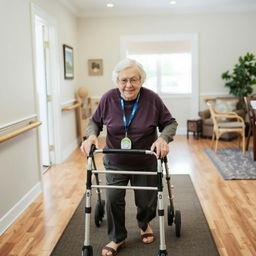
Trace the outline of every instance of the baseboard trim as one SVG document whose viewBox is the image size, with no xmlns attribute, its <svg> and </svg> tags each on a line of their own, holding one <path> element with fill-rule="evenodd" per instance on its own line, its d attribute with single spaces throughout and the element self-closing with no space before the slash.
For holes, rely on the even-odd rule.
<svg viewBox="0 0 256 256">
<path fill-rule="evenodd" d="M 20 215 L 35 199 L 42 191 L 42 189 L 41 182 L 39 182 L 31 188 L 21 199 L 0 219 L 0 235 L 2 235 L 7 229 L 10 225 L 14 223 L 14 222 Z"/>
</svg>

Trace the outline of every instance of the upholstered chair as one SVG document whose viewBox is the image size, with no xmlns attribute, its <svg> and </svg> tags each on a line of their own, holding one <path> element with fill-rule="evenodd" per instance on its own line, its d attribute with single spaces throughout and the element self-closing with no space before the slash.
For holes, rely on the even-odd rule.
<svg viewBox="0 0 256 256">
<path fill-rule="evenodd" d="M 233 112 L 217 112 L 212 101 L 207 101 L 207 104 L 209 107 L 210 112 L 213 123 L 212 145 L 212 147 L 215 139 L 215 153 L 217 152 L 218 142 L 222 134 L 229 133 L 236 133 L 240 135 L 242 140 L 242 148 L 243 154 L 245 151 L 245 123 L 242 117 L 240 117 L 237 113 Z M 240 139 L 239 141 L 239 147 L 240 145 Z"/>
<path fill-rule="evenodd" d="M 239 99 L 234 97 L 216 97 L 212 98 L 208 98 L 204 99 L 206 101 L 204 102 L 211 101 L 216 111 L 221 113 L 224 112 L 234 112 L 236 113 L 244 119 L 245 115 L 245 109 L 241 107 L 241 104 L 239 104 Z M 199 111 L 199 115 L 202 120 L 202 137 L 204 137 L 211 138 L 213 133 L 213 120 L 212 120 L 209 108 Z M 221 139 L 226 140 L 228 141 L 236 138 L 237 137 L 237 133 L 224 133 L 221 137 Z"/>
</svg>

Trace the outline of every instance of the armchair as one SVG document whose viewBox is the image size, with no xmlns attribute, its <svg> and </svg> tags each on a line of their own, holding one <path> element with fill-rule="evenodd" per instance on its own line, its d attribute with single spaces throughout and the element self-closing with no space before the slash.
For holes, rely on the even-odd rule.
<svg viewBox="0 0 256 256">
<path fill-rule="evenodd" d="M 242 139 L 242 148 L 243 154 L 245 151 L 245 124 L 243 118 L 238 115 L 237 113 L 233 112 L 228 112 L 224 113 L 216 112 L 212 103 L 212 102 L 208 101 L 207 104 L 209 107 L 210 112 L 212 120 L 213 120 L 213 126 L 212 143 L 213 145 L 214 139 L 216 139 L 215 146 L 215 152 L 217 152 L 218 141 L 221 135 L 225 133 L 235 133 L 233 132 L 240 134 Z M 240 140 L 239 142 L 239 147 L 240 145 Z"/>
<path fill-rule="evenodd" d="M 213 98 L 206 98 L 205 100 L 206 102 L 210 101 L 215 108 L 216 105 L 216 111 L 219 112 L 234 112 L 236 113 L 243 118 L 245 117 L 245 111 L 242 107 L 241 109 L 238 103 L 239 99 L 238 98 L 230 97 L 215 97 Z M 210 109 L 207 109 L 199 111 L 199 115 L 202 120 L 202 136 L 204 137 L 211 138 L 213 134 L 213 121 L 211 117 Z M 225 134 L 221 135 L 221 139 L 226 140 L 231 140 L 237 137 L 237 133 L 223 133 Z"/>
</svg>

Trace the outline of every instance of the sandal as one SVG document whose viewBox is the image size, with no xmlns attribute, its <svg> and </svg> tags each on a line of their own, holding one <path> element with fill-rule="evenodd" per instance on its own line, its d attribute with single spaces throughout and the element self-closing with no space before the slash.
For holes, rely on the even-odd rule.
<svg viewBox="0 0 256 256">
<path fill-rule="evenodd" d="M 103 247 L 102 251 L 104 250 L 108 251 L 103 255 L 102 253 L 103 256 L 116 256 L 118 251 L 122 248 L 125 247 L 125 241 L 124 241 L 116 248 L 118 249 L 115 249 L 111 247 L 107 246 Z M 111 252 L 111 254 L 107 254 L 110 252 Z"/>
<path fill-rule="evenodd" d="M 155 238 L 154 234 L 152 233 L 146 233 L 141 235 L 141 239 L 142 243 L 146 244 L 150 244 L 154 242 Z M 148 242 L 143 241 L 145 240 L 143 239 L 148 238 L 151 237 L 153 238 L 152 241 Z"/>
<path fill-rule="evenodd" d="M 155 238 L 155 237 L 151 228 L 149 225 L 149 223 L 145 231 L 141 230 L 141 232 L 144 231 L 142 232 L 147 232 L 142 234 L 141 235 L 141 239 L 142 243 L 146 244 L 150 244 L 154 242 Z M 153 238 L 152 241 L 148 242 L 148 240 L 146 241 L 143 240 L 148 238 Z"/>
</svg>

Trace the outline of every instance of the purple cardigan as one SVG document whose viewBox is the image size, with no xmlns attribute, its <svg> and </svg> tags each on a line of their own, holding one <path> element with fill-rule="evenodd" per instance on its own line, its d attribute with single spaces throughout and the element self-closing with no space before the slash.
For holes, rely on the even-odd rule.
<svg viewBox="0 0 256 256">
<path fill-rule="evenodd" d="M 133 119 L 128 129 L 128 137 L 132 140 L 132 149 L 149 149 L 153 143 L 157 138 L 157 127 L 161 133 L 164 127 L 175 121 L 171 114 L 158 95 L 149 89 L 142 87 L 140 91 L 140 97 L 137 110 Z M 92 119 L 97 125 L 101 131 L 105 124 L 107 128 L 106 148 L 121 148 L 121 141 L 125 136 L 125 131 L 123 123 L 119 89 L 115 88 L 104 94 L 101 99 L 98 107 L 92 117 Z M 132 169 L 137 170 L 143 170 L 152 167 L 154 159 L 151 155 L 127 155 L 109 154 L 107 157 L 111 164 L 130 170 Z M 135 100 L 133 101 L 125 101 L 125 108 L 126 120 L 128 122 Z"/>
</svg>

